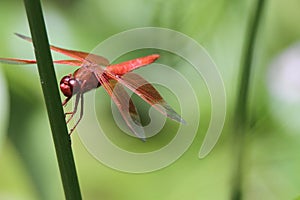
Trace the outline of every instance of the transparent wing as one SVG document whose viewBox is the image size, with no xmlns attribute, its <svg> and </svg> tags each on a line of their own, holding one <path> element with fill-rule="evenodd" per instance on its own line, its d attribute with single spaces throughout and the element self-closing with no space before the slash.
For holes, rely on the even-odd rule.
<svg viewBox="0 0 300 200">
<path fill-rule="evenodd" d="M 71 50 L 65 49 L 51 45 L 50 44 L 50 49 L 52 50 L 63 54 L 76 59 L 83 62 L 86 61 L 91 63 L 95 63 L 97 64 L 106 66 L 109 65 L 109 61 L 105 58 L 101 56 L 84 52 Z M 21 34 L 15 33 L 17 36 L 27 41 L 32 42 L 32 39 L 29 37 L 25 36 Z"/>
<path fill-rule="evenodd" d="M 23 59 L 7 58 L 0 58 L 0 62 L 10 64 L 35 64 L 36 62 L 36 60 L 27 60 Z"/>
<path fill-rule="evenodd" d="M 36 60 L 19 59 L 11 58 L 0 58 L 0 62 L 10 64 L 36 64 Z M 57 60 L 52 62 L 55 62 L 53 63 L 59 64 L 63 64 L 75 66 L 79 66 L 83 63 L 81 61 L 77 60 Z"/>
<path fill-rule="evenodd" d="M 126 123 L 130 129 L 136 136 L 144 141 L 145 141 L 145 134 L 143 128 L 141 124 L 140 118 L 138 114 L 135 106 L 132 101 L 130 97 L 121 84 L 117 84 L 117 81 L 108 77 L 105 73 L 99 72 L 94 72 L 97 78 L 101 84 L 105 89 L 115 103 L 123 118 Z"/>
<path fill-rule="evenodd" d="M 156 109 L 163 114 L 171 119 L 184 124 L 186 123 L 184 119 L 182 119 L 180 115 L 175 112 L 171 107 L 162 97 L 159 93 L 153 86 L 152 84 L 151 84 L 139 75 L 134 73 L 128 73 L 123 76 L 119 77 L 109 73 L 106 74 L 131 90 Z"/>
</svg>

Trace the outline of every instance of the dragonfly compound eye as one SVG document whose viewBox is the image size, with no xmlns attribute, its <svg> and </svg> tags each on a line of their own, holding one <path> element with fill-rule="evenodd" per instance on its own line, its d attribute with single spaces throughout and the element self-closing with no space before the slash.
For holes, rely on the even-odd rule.
<svg viewBox="0 0 300 200">
<path fill-rule="evenodd" d="M 79 91 L 80 87 L 80 86 L 77 80 L 73 78 L 72 79 L 70 75 L 66 76 L 65 76 L 61 79 L 60 84 L 60 89 L 65 96 L 67 97 L 71 97 Z"/>
</svg>

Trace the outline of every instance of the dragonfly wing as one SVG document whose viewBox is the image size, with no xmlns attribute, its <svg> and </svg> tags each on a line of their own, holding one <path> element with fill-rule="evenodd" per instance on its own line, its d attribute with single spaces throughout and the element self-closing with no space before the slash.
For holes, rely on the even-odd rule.
<svg viewBox="0 0 300 200">
<path fill-rule="evenodd" d="M 163 114 L 171 119 L 184 124 L 186 123 L 184 119 L 182 119 L 180 115 L 175 112 L 172 108 L 162 97 L 159 93 L 153 86 L 152 84 L 151 84 L 139 75 L 134 73 L 128 73 L 121 77 L 115 76 L 112 75 L 114 74 L 109 74 L 110 76 L 131 90 L 156 109 Z"/>
<path fill-rule="evenodd" d="M 82 65 L 82 61 L 76 60 L 54 60 L 56 61 L 52 61 L 57 64 L 62 64 L 74 66 L 81 66 Z"/>
<path fill-rule="evenodd" d="M 0 58 L 0 62 L 10 64 L 35 64 L 37 63 L 36 60 L 19 59 L 11 58 Z M 63 64 L 75 66 L 81 66 L 82 64 L 82 62 L 77 60 L 57 60 L 52 62 L 55 62 L 53 63 L 59 64 Z"/>
<path fill-rule="evenodd" d="M 95 63 L 97 64 L 106 66 L 109 65 L 109 61 L 105 58 L 101 56 L 84 52 L 71 50 L 65 49 L 51 45 L 50 44 L 50 49 L 52 50 L 63 54 L 76 59 L 83 62 L 86 61 L 91 63 Z M 17 36 L 27 41 L 32 42 L 32 39 L 29 37 L 25 36 L 21 34 L 15 33 Z"/>
<path fill-rule="evenodd" d="M 10 64 L 35 64 L 36 62 L 36 60 L 27 60 L 23 59 L 7 58 L 0 58 L 0 62 Z"/>
<path fill-rule="evenodd" d="M 112 65 L 107 66 L 106 69 L 108 71 L 114 73 L 112 74 L 122 75 L 128 72 L 138 68 L 152 63 L 157 59 L 159 58 L 159 55 L 157 54 L 152 54 L 154 55 L 149 55 L 144 57 L 138 58 L 120 63 Z"/>
<path fill-rule="evenodd" d="M 132 101 L 130 97 L 121 84 L 118 84 L 116 80 L 110 78 L 104 73 L 95 74 L 97 78 L 101 84 L 105 89 L 115 103 L 123 118 L 126 123 L 130 129 L 136 136 L 144 141 L 145 141 L 146 137 L 145 136 L 144 130 L 141 124 L 140 118 L 137 111 L 135 106 Z"/>
</svg>

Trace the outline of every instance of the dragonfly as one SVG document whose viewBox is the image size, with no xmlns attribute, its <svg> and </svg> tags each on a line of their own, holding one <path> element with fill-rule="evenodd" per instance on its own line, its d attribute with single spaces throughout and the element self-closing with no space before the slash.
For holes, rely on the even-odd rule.
<svg viewBox="0 0 300 200">
<path fill-rule="evenodd" d="M 68 124 L 77 112 L 80 103 L 80 108 L 79 117 L 75 124 L 70 130 L 69 135 L 73 132 L 83 117 L 84 93 L 100 87 L 102 86 L 114 102 L 127 126 L 135 136 L 145 141 L 146 139 L 145 135 L 138 112 L 131 98 L 125 89 L 126 88 L 130 90 L 158 111 L 167 117 L 177 122 L 184 124 L 186 123 L 184 119 L 167 103 L 153 85 L 136 73 L 132 72 L 134 70 L 152 63 L 156 61 L 160 56 L 159 54 L 154 54 L 141 57 L 115 64 L 111 64 L 106 58 L 98 55 L 74 50 L 70 50 L 51 45 L 50 44 L 50 49 L 57 52 L 72 58 L 67 60 L 54 60 L 53 64 L 63 64 L 78 67 L 73 74 L 69 74 L 63 77 L 60 82 L 60 90 L 66 98 L 62 103 L 64 107 L 74 95 L 75 97 L 75 101 L 73 111 L 65 113 L 65 116 L 70 115 L 66 122 Z M 35 60 L 8 58 L 0 58 L 0 62 L 11 64 L 34 64 L 38 62 Z M 32 38 L 16 33 L 17 36 L 27 41 L 32 42 Z"/>
</svg>

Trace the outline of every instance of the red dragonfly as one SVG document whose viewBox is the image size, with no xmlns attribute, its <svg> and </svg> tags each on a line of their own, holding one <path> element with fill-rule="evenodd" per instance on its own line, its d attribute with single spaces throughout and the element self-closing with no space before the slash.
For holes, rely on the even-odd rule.
<svg viewBox="0 0 300 200">
<path fill-rule="evenodd" d="M 60 89 L 66 98 L 62 103 L 64 107 L 72 97 L 76 95 L 74 110 L 71 112 L 64 113 L 71 116 L 66 123 L 68 123 L 73 117 L 77 111 L 79 101 L 81 106 L 79 118 L 69 133 L 70 135 L 79 123 L 83 116 L 84 93 L 96 88 L 103 86 L 106 91 L 111 97 L 120 112 L 122 117 L 131 131 L 138 137 L 145 141 L 144 131 L 142 127 L 139 115 L 133 102 L 123 86 L 124 86 L 132 91 L 153 107 L 164 115 L 171 119 L 184 124 L 186 122 L 171 107 L 162 97 L 156 89 L 152 85 L 139 75 L 130 71 L 152 63 L 159 58 L 158 54 L 149 55 L 120 63 L 116 64 L 110 64 L 108 60 L 101 56 L 84 52 L 65 49 L 50 45 L 50 49 L 73 58 L 73 60 L 55 60 L 54 63 L 59 64 L 63 64 L 80 67 L 72 74 L 63 77 L 60 82 Z M 36 60 L 30 60 L 10 58 L 0 58 L 0 62 L 3 62 L 11 64 L 32 64 L 36 63 Z M 19 34 L 15 34 L 25 40 L 32 42 L 32 39 L 26 36 Z"/>
</svg>

